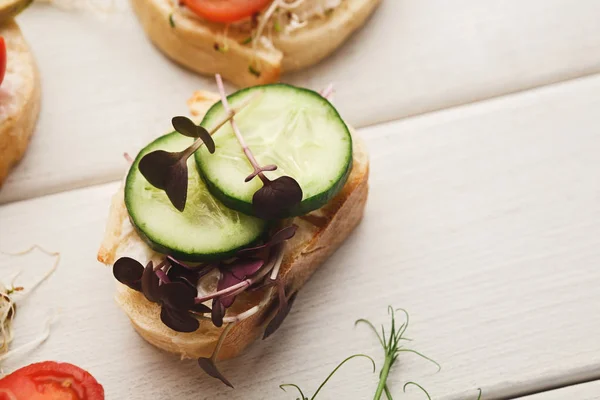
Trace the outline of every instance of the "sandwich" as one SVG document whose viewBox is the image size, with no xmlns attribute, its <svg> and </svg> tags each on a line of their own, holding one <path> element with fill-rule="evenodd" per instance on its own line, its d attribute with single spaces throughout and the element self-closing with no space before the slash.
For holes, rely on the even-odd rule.
<svg viewBox="0 0 600 400">
<path fill-rule="evenodd" d="M 356 30 L 361 27 L 381 0 L 131 0 L 133 8 L 151 41 L 170 58 L 182 65 L 201 74 L 222 74 L 224 78 L 241 87 L 277 82 L 282 72 L 289 72 L 305 68 L 318 62 L 336 49 Z"/>
<path fill-rule="evenodd" d="M 33 56 L 16 22 L 12 19 L 24 6 L 22 1 L 15 1 L 9 0 L 0 5 L 0 186 L 4 182 L 11 168 L 23 157 L 36 123 L 39 114 L 41 97 L 39 75 Z"/>
<path fill-rule="evenodd" d="M 112 200 L 105 234 L 98 253 L 98 260 L 112 267 L 117 283 L 116 302 L 128 316 L 136 331 L 151 344 L 185 358 L 195 358 L 208 374 L 231 386 L 215 365 L 217 361 L 235 357 L 259 337 L 268 338 L 283 323 L 300 289 L 313 273 L 343 242 L 362 219 L 368 192 L 368 157 L 363 143 L 347 125 L 327 98 L 315 91 L 282 84 L 270 84 L 240 90 L 226 97 L 221 80 L 217 75 L 220 94 L 198 91 L 190 101 L 191 112 L 201 120 L 199 125 L 184 116 L 172 119 L 175 131 L 157 139 L 141 150 L 131 165 L 123 184 Z"/>
</svg>

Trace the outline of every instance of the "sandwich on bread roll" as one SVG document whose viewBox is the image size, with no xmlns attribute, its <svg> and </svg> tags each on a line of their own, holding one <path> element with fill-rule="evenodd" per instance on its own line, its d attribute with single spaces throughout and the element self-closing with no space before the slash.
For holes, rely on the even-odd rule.
<svg viewBox="0 0 600 400">
<path fill-rule="evenodd" d="M 26 42 L 18 26 L 11 17 L 21 10 L 17 2 L 9 1 L 0 5 L 0 17 L 8 17 L 9 19 L 0 19 L 0 185 L 3 183 L 9 171 L 23 156 L 33 132 L 38 116 L 40 108 L 40 85 L 38 71 L 34 59 Z"/>
<path fill-rule="evenodd" d="M 224 78 L 241 87 L 277 82 L 282 72 L 294 71 L 315 64 L 339 47 L 354 31 L 362 26 L 381 0 L 150 0 L 131 0 L 133 8 L 148 36 L 157 47 L 173 60 L 198 73 L 211 75 L 219 72 Z"/>
<path fill-rule="evenodd" d="M 136 331 L 151 344 L 185 358 L 197 358 L 200 366 L 210 375 L 232 385 L 218 372 L 216 361 L 235 357 L 257 338 L 270 336 L 283 322 L 299 290 L 317 268 L 336 250 L 362 219 L 368 192 L 368 157 L 363 144 L 351 131 L 328 100 L 316 92 L 286 85 L 274 84 L 245 89 L 230 95 L 225 103 L 211 92 L 197 92 L 189 103 L 194 115 L 203 117 L 199 127 L 182 117 L 173 118 L 174 132 L 158 139 L 141 151 L 133 162 L 123 185 L 112 200 L 106 231 L 97 259 L 112 267 L 118 283 L 116 301 L 129 317 Z M 177 181 L 186 186 L 187 196 L 182 203 Z"/>
</svg>

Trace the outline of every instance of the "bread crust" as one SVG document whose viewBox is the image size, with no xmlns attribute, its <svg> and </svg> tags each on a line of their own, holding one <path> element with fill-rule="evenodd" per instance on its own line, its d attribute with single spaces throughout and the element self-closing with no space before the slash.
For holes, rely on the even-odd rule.
<svg viewBox="0 0 600 400">
<path fill-rule="evenodd" d="M 9 171 L 23 156 L 35 127 L 40 109 L 41 92 L 39 78 L 39 73 L 32 54 L 17 24 L 11 20 L 0 26 L 0 36 L 4 37 L 7 48 L 7 69 L 4 81 L 0 87 L 0 186 L 3 183 Z"/>
<path fill-rule="evenodd" d="M 343 188 L 327 205 L 305 216 L 295 218 L 293 222 L 299 226 L 295 236 L 286 245 L 280 275 L 290 292 L 300 289 L 321 264 L 338 248 L 362 219 L 368 194 L 368 181 L 369 165 L 367 153 L 363 143 L 354 135 L 353 167 L 347 182 Z M 160 307 L 156 304 L 147 301 L 143 295 L 117 282 L 116 302 L 129 317 L 135 330 L 150 343 L 166 351 L 178 354 L 183 358 L 194 358 L 210 356 L 223 329 L 215 327 L 210 321 L 202 320 L 199 329 L 192 333 L 180 333 L 167 328 L 160 320 Z M 230 311 L 237 314 L 262 302 L 266 303 L 257 314 L 233 326 L 226 338 L 218 359 L 228 359 L 236 356 L 261 335 L 270 317 L 269 313 L 276 299 L 276 294 L 266 290 L 261 292 L 241 294 Z M 130 235 L 137 235 L 134 230 L 122 231 L 128 220 L 122 187 L 113 197 L 104 238 L 98 253 L 98 261 L 111 266 L 119 256 L 121 243 L 124 237 L 130 239 Z M 193 114 L 199 117 L 218 99 L 217 95 L 209 92 L 199 91 L 190 99 L 189 104 Z"/>
<path fill-rule="evenodd" d="M 213 46 L 223 38 L 225 25 L 196 19 L 179 13 L 173 14 L 170 0 L 131 0 L 132 6 L 148 36 L 154 44 L 170 58 L 182 65 L 196 72 L 209 75 L 220 73 L 226 79 L 238 86 L 243 87 L 274 82 L 278 81 L 282 72 L 288 72 L 304 68 L 319 62 L 343 43 L 353 32 L 364 24 L 381 0 L 346 0 L 328 16 L 322 19 L 316 18 L 310 21 L 309 25 L 288 35 L 274 33 L 273 38 L 274 49 L 260 49 L 256 54 L 250 46 L 240 44 L 246 37 L 230 29 L 228 35 L 228 52 L 217 52 Z M 261 76 L 256 76 L 249 72 L 249 66 L 256 63 Z M 174 26 L 171 25 L 171 16 Z"/>
</svg>

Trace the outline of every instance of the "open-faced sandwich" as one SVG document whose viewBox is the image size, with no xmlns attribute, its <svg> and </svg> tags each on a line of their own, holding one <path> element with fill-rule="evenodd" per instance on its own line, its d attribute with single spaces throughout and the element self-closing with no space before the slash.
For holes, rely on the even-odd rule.
<svg viewBox="0 0 600 400">
<path fill-rule="evenodd" d="M 328 55 L 344 42 L 351 33 L 363 25 L 381 0 L 131 0 L 133 7 L 150 39 L 169 57 L 190 69 L 203 74 L 219 73 L 234 84 L 243 87 L 279 81 L 281 72 L 301 69 L 316 63 Z"/>
<path fill-rule="evenodd" d="M 316 269 L 345 239 L 362 218 L 368 191 L 368 159 L 364 146 L 351 131 L 328 100 L 317 92 L 282 84 L 263 85 L 242 90 L 226 97 L 218 75 L 221 97 L 208 92 L 198 92 L 191 102 L 192 111 L 205 114 L 199 126 L 185 117 L 175 117 L 172 122 L 176 131 L 156 139 L 140 152 L 132 163 L 122 188 L 113 198 L 106 233 L 98 255 L 100 261 L 113 267 L 114 276 L 119 281 L 116 299 L 140 334 L 155 346 L 186 358 L 198 358 L 200 366 L 208 373 L 227 382 L 216 369 L 215 361 L 236 356 L 258 337 L 271 335 L 281 324 L 289 311 L 298 291 Z"/>
<path fill-rule="evenodd" d="M 35 126 L 40 108 L 40 85 L 38 71 L 28 46 L 18 26 L 12 18 L 30 2 L 6 0 L 0 2 L 0 186 L 5 179 L 11 167 L 21 159 L 26 149 Z"/>
</svg>

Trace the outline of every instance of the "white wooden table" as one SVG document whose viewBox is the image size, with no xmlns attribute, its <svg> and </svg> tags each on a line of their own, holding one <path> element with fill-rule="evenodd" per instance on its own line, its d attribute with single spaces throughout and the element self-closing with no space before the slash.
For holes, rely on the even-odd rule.
<svg viewBox="0 0 600 400">
<path fill-rule="evenodd" d="M 148 345 L 137 336 L 112 300 L 114 277 L 94 260 L 111 196 L 127 166 L 120 157 L 167 129 L 171 115 L 186 112 L 185 101 L 194 89 L 214 87 L 210 80 L 194 76 L 167 61 L 148 43 L 127 8 L 104 17 L 36 5 L 19 19 L 37 56 L 43 75 L 44 102 L 41 120 L 28 153 L 0 193 L 0 250 L 16 251 L 38 243 L 63 254 L 58 271 L 18 310 L 16 346 L 34 338 L 53 309 L 59 315 L 47 343 L 2 365 L 6 372 L 31 362 L 49 359 L 73 362 L 91 371 L 104 385 L 108 399 L 223 399 L 296 398 L 279 390 L 278 384 L 294 381 L 311 392 L 340 360 L 357 351 L 372 354 L 381 365 L 380 349 L 368 330 L 352 328 L 354 320 L 363 316 L 384 323 L 387 304 L 410 310 L 412 346 L 440 362 L 442 371 L 411 355 L 403 355 L 390 380 L 395 397 L 401 396 L 403 381 L 414 380 L 426 387 L 435 400 L 474 399 L 482 387 L 485 399 L 502 399 L 542 392 L 526 400 L 600 399 L 600 387 L 596 381 L 554 391 L 559 387 L 600 379 L 600 313 L 600 123 L 600 2 L 594 0 L 564 1 L 554 0 L 502 1 L 386 0 L 367 26 L 327 62 L 285 80 L 317 88 L 333 80 L 337 86 L 336 105 L 359 129 L 371 152 L 371 191 L 365 221 L 348 241 L 303 289 L 288 320 L 273 338 L 253 345 L 245 355 L 223 365 L 237 389 L 232 391 L 205 377 L 192 360 L 183 362 Z M 360 361 L 348 365 L 330 383 L 321 398 L 371 399 L 377 380 Z M 0 256 L 1 276 L 22 268 L 24 285 L 49 267 L 51 260 L 36 254 L 17 260 Z M 424 395 L 412 390 L 403 398 L 422 399 Z"/>
</svg>

